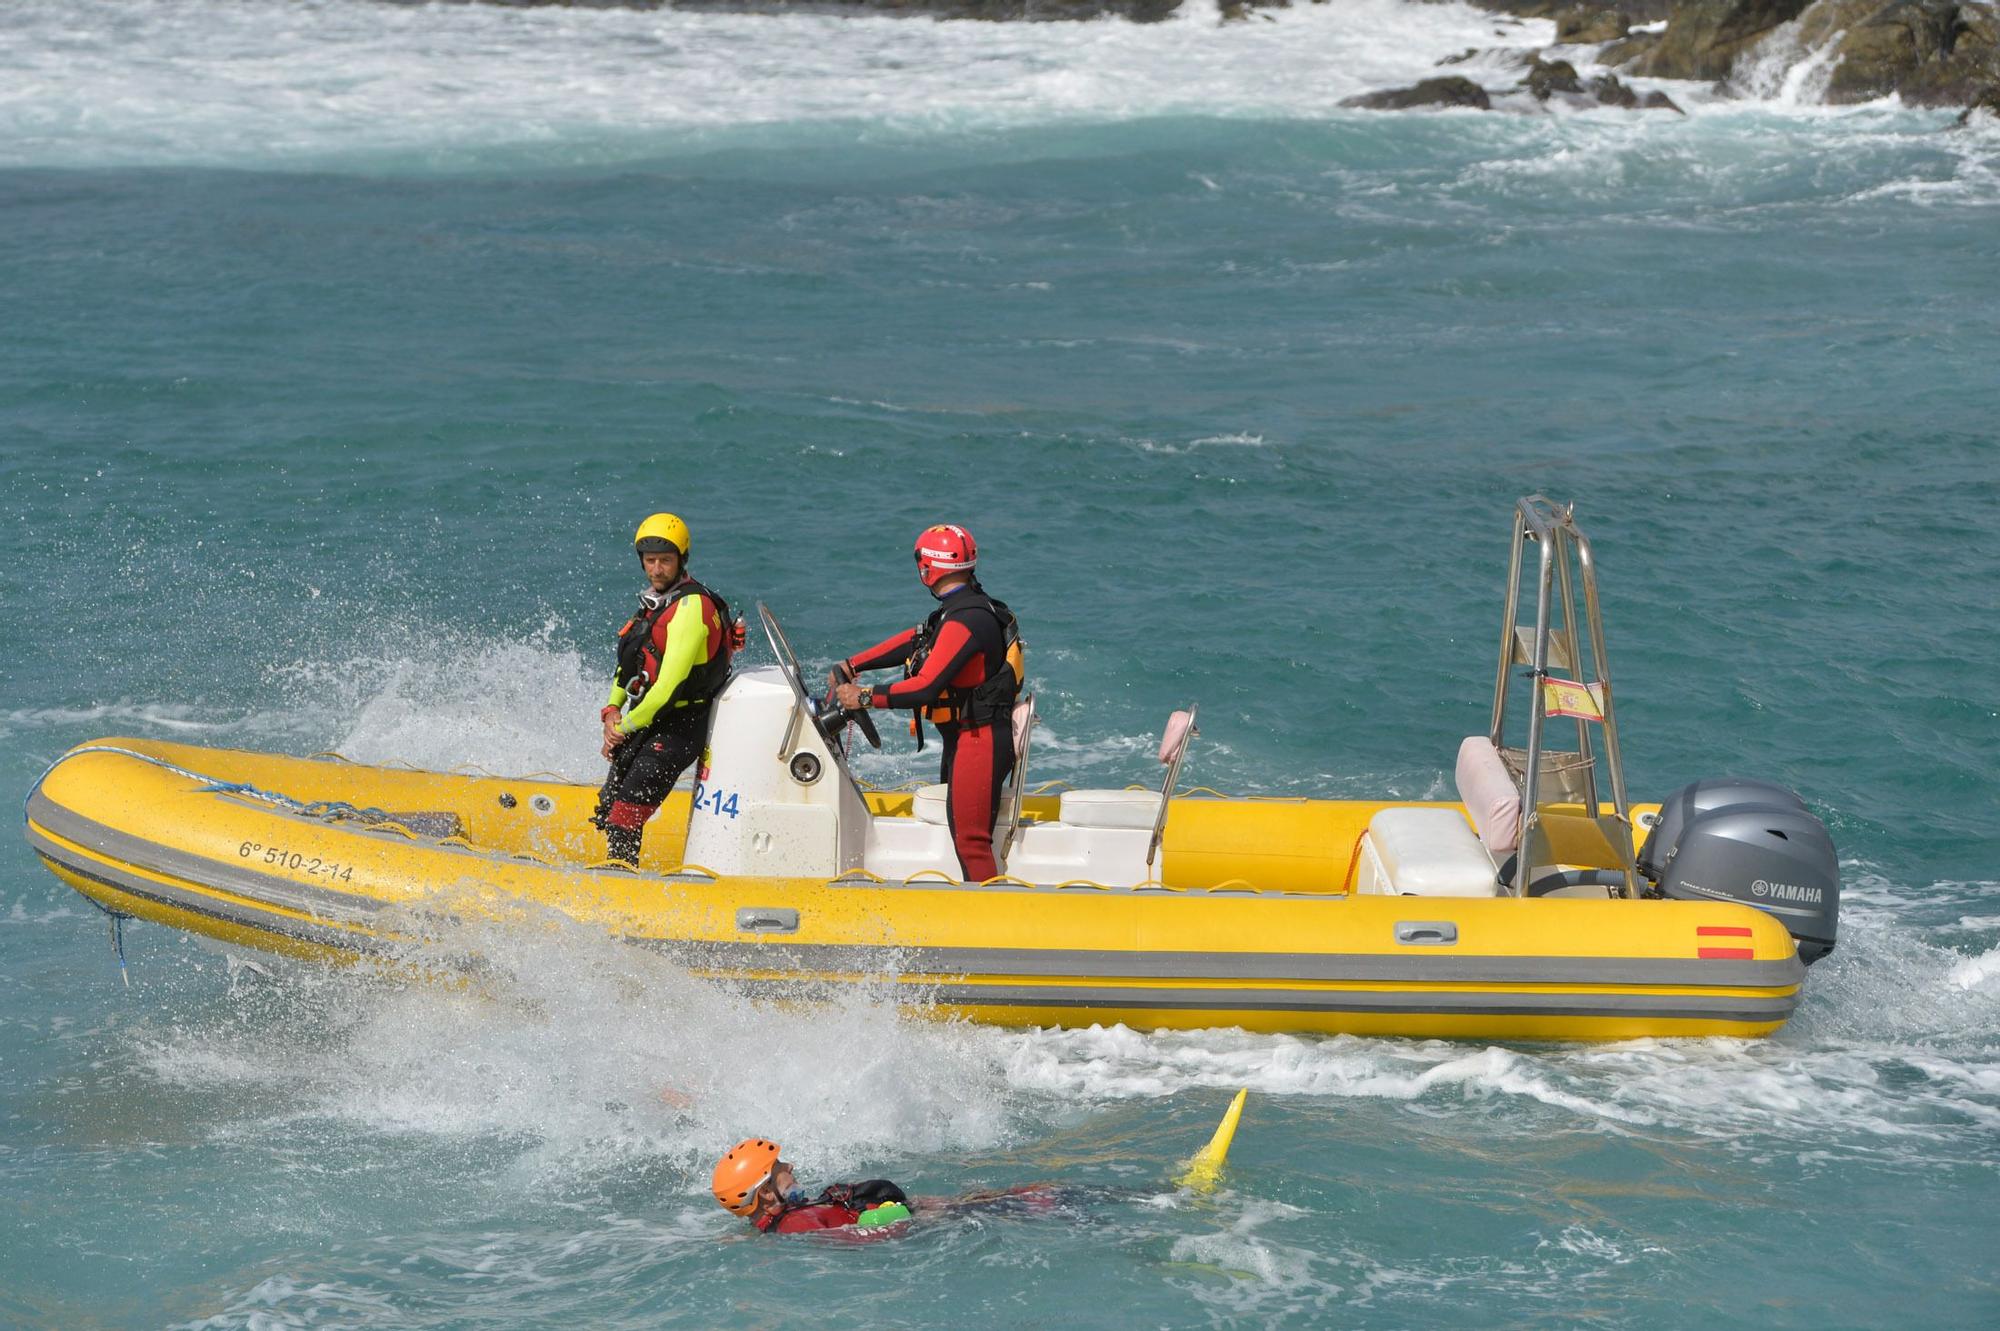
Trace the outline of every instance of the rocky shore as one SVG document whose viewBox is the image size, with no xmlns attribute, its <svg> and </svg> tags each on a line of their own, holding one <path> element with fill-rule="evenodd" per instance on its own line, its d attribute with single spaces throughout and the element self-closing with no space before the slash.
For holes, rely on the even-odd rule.
<svg viewBox="0 0 2000 1331">
<path fill-rule="evenodd" d="M 1761 55 L 1791 53 L 1794 64 L 1812 55 L 1825 75 L 1823 98 L 1830 104 L 1850 104 L 1897 93 L 1908 105 L 1969 106 L 2000 92 L 2000 8 L 1991 0 L 1475 0 L 1488 8 L 1556 21 L 1558 42 L 1602 45 L 1598 60 L 1632 76 L 1714 81 L 1725 91 L 1745 91 Z"/>
<path fill-rule="evenodd" d="M 1968 108 L 1961 121 L 1978 111 L 2000 114 L 2000 4 L 1993 0 L 1471 0 L 1483 8 L 1517 17 L 1553 19 L 1559 46 L 1597 49 L 1591 60 L 1628 76 L 1712 82 L 1722 94 L 1767 93 L 1757 82 L 1768 71 L 1813 62 L 1817 94 L 1828 104 L 1851 104 L 1895 94 L 1913 106 Z M 1446 76 L 1350 100 L 1353 106 L 1381 107 L 1490 105 L 1498 95 L 1525 93 L 1537 101 L 1594 102 L 1632 109 L 1679 109 L 1661 93 L 1638 95 L 1614 74 L 1582 82 L 1570 60 L 1549 57 L 1543 50 L 1504 48 L 1450 58 L 1461 63 L 1480 55 L 1520 69 L 1520 80 L 1503 89 L 1479 87 L 1464 77 Z M 1287 7 L 1293 0 L 1243 0 L 1225 8 L 1248 18 L 1251 6 Z"/>
<path fill-rule="evenodd" d="M 1832 104 L 1855 103 L 1897 93 L 1907 104 L 2000 112 L 2000 0 L 1469 0 L 1500 15 L 1553 20 L 1562 54 L 1617 71 L 1584 81 L 1571 61 L 1526 46 L 1467 51 L 1443 63 L 1464 63 L 1477 57 L 1488 78 L 1495 67 L 1519 74 L 1513 81 L 1492 87 L 1461 74 L 1444 73 L 1408 88 L 1380 90 L 1351 100 L 1352 105 L 1383 109 L 1561 102 L 1642 110 L 1679 110 L 1662 93 L 1639 94 L 1617 76 L 1711 81 L 1724 94 L 1769 92 L 1757 85 L 1767 70 L 1813 61 L 1819 95 Z M 1138 22 L 1161 21 L 1177 11 L 1179 0 L 764 0 L 481 0 L 501 5 L 663 8 L 745 12 L 897 13 L 985 21 L 1063 21 L 1115 16 Z M 1223 21 L 1255 21 L 1271 10 L 1339 0 L 1220 0 Z"/>
</svg>

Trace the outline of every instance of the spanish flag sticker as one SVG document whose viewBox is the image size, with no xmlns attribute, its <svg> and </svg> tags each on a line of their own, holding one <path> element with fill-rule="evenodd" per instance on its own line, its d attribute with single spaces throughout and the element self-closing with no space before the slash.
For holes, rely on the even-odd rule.
<svg viewBox="0 0 2000 1331">
<path fill-rule="evenodd" d="M 1603 718 L 1597 686 L 1546 676 L 1542 685 L 1545 714 L 1552 717 L 1568 717 L 1590 721 L 1602 722 Z"/>
</svg>

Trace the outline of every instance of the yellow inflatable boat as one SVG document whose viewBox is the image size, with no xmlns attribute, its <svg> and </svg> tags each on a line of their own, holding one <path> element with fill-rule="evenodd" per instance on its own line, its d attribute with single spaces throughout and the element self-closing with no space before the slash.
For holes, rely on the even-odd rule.
<svg viewBox="0 0 2000 1331">
<path fill-rule="evenodd" d="M 1600 639 L 1593 680 L 1552 680 L 1549 653 L 1581 659 L 1569 625 L 1516 635 L 1511 597 L 1493 734 L 1465 740 L 1459 763 L 1461 803 L 1228 798 L 1175 791 L 1175 775 L 1195 728 L 1172 726 L 1161 789 L 1013 791 L 996 836 L 1008 873 L 983 884 L 958 883 L 939 788 L 878 792 L 852 779 L 836 725 L 817 715 L 783 635 L 765 612 L 779 664 L 740 672 L 719 697 L 698 784 L 674 794 L 649 829 L 639 869 L 602 862 L 603 838 L 588 824 L 595 788 L 546 779 L 447 774 L 130 739 L 85 743 L 59 759 L 29 793 L 26 837 L 55 874 L 106 910 L 253 948 L 326 959 L 382 958 L 431 966 L 450 950 L 454 924 L 552 911 L 673 956 L 698 974 L 772 996 L 823 994 L 828 984 L 892 984 L 917 1008 L 1011 1026 L 1092 1024 L 1524 1040 L 1768 1034 L 1791 1015 L 1805 974 L 1799 946 L 1831 946 L 1831 899 L 1805 812 L 1753 783 L 1708 783 L 1678 794 L 1661 815 L 1626 805 Z M 1595 626 L 1588 548 L 1564 512 L 1532 499 L 1517 508 L 1515 584 L 1523 543 L 1542 545 L 1546 591 L 1552 558 L 1580 552 Z M 1527 750 L 1503 749 L 1509 675 L 1521 655 L 1532 665 Z M 1577 751 L 1543 751 L 1544 725 L 1564 697 L 1552 683 L 1582 690 Z M 1744 812 L 1774 835 L 1745 849 Z M 1613 789 L 1606 801 L 1595 790 L 1600 748 Z"/>
</svg>

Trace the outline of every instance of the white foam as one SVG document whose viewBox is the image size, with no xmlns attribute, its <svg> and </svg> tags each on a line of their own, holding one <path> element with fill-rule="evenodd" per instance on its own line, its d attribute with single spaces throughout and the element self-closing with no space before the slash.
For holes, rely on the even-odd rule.
<svg viewBox="0 0 2000 1331">
<path fill-rule="evenodd" d="M 1973 989 L 1984 985 L 2000 976 L 2000 946 L 1976 957 L 1970 958 L 1954 966 L 1949 974 L 1949 981 L 1964 989 Z"/>
<path fill-rule="evenodd" d="M 200 718 L 191 705 L 143 703 L 125 698 L 88 707 L 56 707 L 15 709 L 0 715 L 0 736 L 12 730 L 114 725 L 136 725 L 146 729 L 192 732 L 228 729 L 232 722 Z"/>
<path fill-rule="evenodd" d="M 1645 1041 L 1567 1048 L 1473 1048 L 1449 1043 L 1250 1035 L 1242 1032 L 1140 1033 L 1120 1027 L 1013 1034 L 1006 1065 L 1012 1084 L 1067 1098 L 1154 1098 L 1196 1088 L 1396 1102 L 1427 1118 L 1491 1112 L 1487 1131 L 1541 1133 L 1566 1122 L 1616 1131 L 1690 1133 L 1729 1142 L 1732 1149 L 1790 1153 L 1799 1141 L 1937 1162 L 1969 1150 L 1963 1126 L 2000 1124 L 2000 1055 L 1990 1036 L 2000 1025 L 2000 986 L 1990 983 L 2000 949 L 1973 959 L 1929 944 L 1908 930 L 1866 926 L 1846 931 L 1834 959 L 1813 968 L 1800 1014 L 1772 1040 Z"/>
<path fill-rule="evenodd" d="M 1012 1146 L 1107 1103 L 1249 1087 L 1255 1095 L 1360 1106 L 1486 1140 L 1574 1131 L 1704 1139 L 1717 1149 L 1817 1170 L 1863 1156 L 1922 1171 L 1981 1159 L 2000 1124 L 1999 948 L 1970 959 L 1895 929 L 1857 929 L 1811 974 L 1801 1014 L 1773 1040 L 1635 1041 L 1612 1046 L 1484 1048 L 1443 1042 L 1126 1029 L 1001 1030 L 933 1020 L 899 1011 L 892 982 L 823 992 L 819 1003 L 773 1003 L 698 980 L 667 956 L 609 940 L 594 930 L 524 911 L 518 919 L 447 932 L 405 953 L 419 965 L 441 954 L 483 959 L 470 987 L 284 966 L 275 984 L 248 984 L 226 1005 L 205 1002 L 137 1041 L 133 1056 L 146 1076 L 202 1094 L 201 1129 L 228 1141 L 329 1123 L 341 1132 L 500 1144 L 511 1156 L 512 1186 L 546 1190 L 664 1163 L 688 1197 L 699 1199 L 702 1170 L 718 1149 L 752 1132 L 774 1137 L 826 1175 Z M 1250 1274 L 1258 1286 L 1293 1290 L 1335 1282 L 1333 1273 L 1255 1231 L 1268 1214 L 1177 1252 L 1179 1260 Z M 1589 1257 L 1593 1239 L 1568 1233 L 1555 1247 Z"/>
<path fill-rule="evenodd" d="M 1456 70 L 1484 83 L 1513 114 L 1451 114 L 1445 149 L 1469 161 L 1459 182 L 1425 189 L 1516 190 L 1544 205 L 1552 189 L 1697 225 L 1707 201 L 1730 208 L 1807 159 L 1825 162 L 1823 188 L 1920 206 L 1989 206 L 2000 198 L 2000 149 L 1990 116 L 1953 135 L 1935 135 L 1944 113 L 1904 111 L 1893 98 L 1863 107 L 1820 107 L 1831 46 L 1796 52 L 1776 38 L 1743 77 L 1749 97 L 1718 95 L 1708 85 L 1628 77 L 1638 91 L 1666 90 L 1689 115 L 1539 102 L 1510 90 L 1521 75 L 1514 53 L 1552 40 L 1550 22 L 1501 20 L 1465 5 L 1362 0 L 1268 12 L 1269 22 L 1219 24 L 1205 0 L 1162 23 L 985 23 L 860 16 L 703 14 L 653 10 L 378 5 L 370 0 L 194 0 L 168 7 L 137 0 L 18 0 L 0 11 L 0 166 L 178 165 L 416 173 L 580 167 L 718 157 L 735 149 L 952 144 L 1014 150 L 994 134 L 1025 128 L 1175 118 L 1351 122 L 1364 136 L 1382 132 L 1379 114 L 1341 110 L 1343 98 Z M 1351 180 L 1350 207 L 1374 191 L 1407 188 L 1380 171 L 1334 169 Z M 1586 77 L 1602 72 L 1579 47 L 1575 60 Z M 1471 48 L 1481 53 L 1457 66 L 1438 63 Z"/>
<path fill-rule="evenodd" d="M 0 56 L 10 87 L 0 95 L 0 165 L 202 164 L 316 167 L 347 162 L 425 170 L 515 162 L 593 164 L 706 150 L 719 128 L 860 121 L 894 132 L 1181 115 L 1259 117 L 1332 114 L 1345 96 L 1429 77 L 1443 55 L 1496 42 L 1496 19 L 1465 5 L 1356 0 L 1277 13 L 1274 22 L 1219 24 L 1212 4 L 1191 2 L 1169 21 L 1001 24 L 861 16 L 705 14 L 652 10 L 377 5 L 356 0 L 191 0 L 166 7 L 143 0 L 17 0 L 0 11 Z M 1541 20 L 1505 26 L 1509 44 L 1545 44 L 1553 25 Z"/>
<path fill-rule="evenodd" d="M 1174 1261 L 1231 1278 L 1224 1282 L 1190 1282 L 1183 1287 L 1198 1301 L 1233 1318 L 1254 1315 L 1262 1308 L 1281 1309 L 1305 1301 L 1324 1303 L 1342 1294 L 1344 1286 L 1332 1277 L 1333 1261 L 1312 1248 L 1287 1244 L 1259 1231 L 1304 1213 L 1279 1203 L 1251 1199 L 1241 1204 L 1226 1229 L 1176 1238 L 1170 1250 Z"/>
<path fill-rule="evenodd" d="M 1804 14 L 1775 28 L 1739 60 L 1730 80 L 1733 89 L 1746 96 L 1789 106 L 1821 104 L 1830 81 L 1842 58 L 1837 49 L 1846 30 L 1836 30 L 1822 37 L 1817 45 L 1808 46 L 1801 37 Z"/>
<path fill-rule="evenodd" d="M 747 1133 L 770 1135 L 826 1171 L 875 1165 L 902 1152 L 948 1153 L 988 1148 L 1012 1139 L 1027 1101 L 1006 1095 L 989 1032 L 901 1013 L 891 984 L 832 992 L 820 1004 L 775 1004 L 700 981 L 663 955 L 612 941 L 596 930 L 530 912 L 515 920 L 450 931 L 404 949 L 406 960 L 423 967 L 441 956 L 476 955 L 481 961 L 472 986 L 286 966 L 275 985 L 252 986 L 235 1010 L 204 1010 L 138 1045 L 140 1066 L 168 1086 L 227 1091 L 240 1112 L 214 1127 L 219 1134 L 261 1136 L 277 1125 L 327 1120 L 371 1133 L 522 1142 L 516 1168 L 528 1179 L 559 1179 L 621 1167 L 634 1158 L 676 1159 L 692 1170 Z"/>
<path fill-rule="evenodd" d="M 0 927 L 57 924 L 74 927 L 68 923 L 81 917 L 83 912 L 62 906 L 31 912 L 24 900 L 17 899 L 13 902 L 4 916 L 0 916 Z"/>
</svg>

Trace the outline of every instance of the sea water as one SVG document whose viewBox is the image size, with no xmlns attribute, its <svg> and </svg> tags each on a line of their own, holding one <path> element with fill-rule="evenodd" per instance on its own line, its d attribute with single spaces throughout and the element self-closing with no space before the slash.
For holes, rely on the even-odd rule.
<svg viewBox="0 0 2000 1331">
<path fill-rule="evenodd" d="M 1846 885 L 1840 943 L 1776 1038 L 1561 1047 L 1103 1029 L 993 1030 L 903 1016 L 875 989 L 805 1010 L 761 1007 L 582 929 L 486 930 L 478 992 L 286 965 L 254 972 L 158 926 L 127 927 L 125 986 L 101 916 L 13 841 L 0 865 L 0 1325 L 40 1328 L 1022 1326 L 1974 1326 L 2000 1321 L 2000 440 L 2000 129 L 1891 103 L 1826 109 L 1782 50 L 1739 100 L 1661 84 L 1688 114 L 1550 110 L 1388 115 L 1339 109 L 1343 96 L 1426 77 L 1446 54 L 1549 42 L 1553 28 L 1441 5 L 1352 0 L 1222 26 L 1203 8 L 1154 27 L 201 0 L 17 0 L 0 11 L 0 772 L 19 793 L 67 746 L 108 733 L 596 780 L 596 709 L 637 579 L 629 532 L 662 507 L 692 522 L 695 571 L 744 609 L 765 600 L 816 665 L 914 621 L 926 608 L 906 551 L 920 525 L 951 519 L 980 538 L 986 583 L 1021 614 L 1040 713 L 1032 777 L 1101 785 L 1156 780 L 1154 738 L 1170 709 L 1201 705 L 1186 781 L 1237 793 L 1449 798 L 1456 743 L 1488 721 L 1510 505 L 1532 491 L 1572 502 L 1597 548 L 1630 784 L 1651 800 L 1698 776 L 1748 774 L 1795 786 L 1834 831 Z M 757 1238 L 706 1195 L 712 1160 L 746 1134 L 775 1136 L 809 1181 L 884 1175 L 921 1194 L 1047 1179 L 1099 1191 L 1058 1217 L 968 1219 L 861 1249 Z M 1252 1094 L 1222 1188 L 1196 1198 L 1169 1182 L 1240 1085 Z M 865 775 L 904 781 L 930 764 L 894 732 Z M 1455 67 L 1504 87 L 1506 55 Z"/>
</svg>

